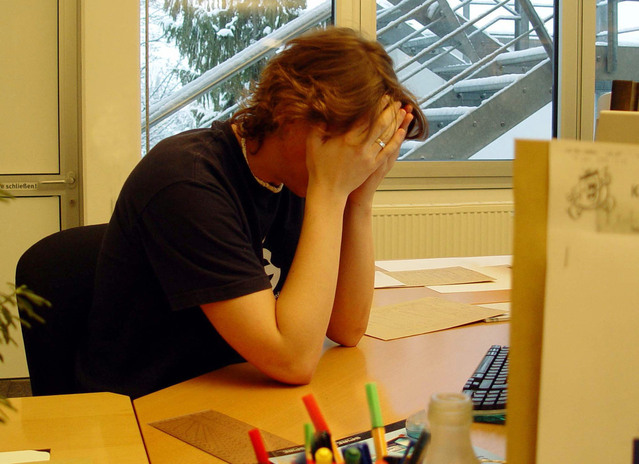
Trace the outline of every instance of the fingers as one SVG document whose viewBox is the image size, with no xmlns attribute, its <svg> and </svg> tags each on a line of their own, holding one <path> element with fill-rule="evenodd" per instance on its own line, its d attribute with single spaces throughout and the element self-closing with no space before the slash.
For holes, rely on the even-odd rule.
<svg viewBox="0 0 639 464">
<path fill-rule="evenodd" d="M 386 160 L 395 160 L 399 154 L 400 148 L 407 134 L 407 130 L 414 117 L 412 114 L 412 108 L 409 106 L 398 109 L 394 115 L 394 119 L 384 128 L 380 137 L 374 141 L 375 148 L 379 150 L 376 157 L 379 163 L 389 162 Z"/>
<path fill-rule="evenodd" d="M 400 148 L 406 136 L 406 130 L 400 127 L 393 135 L 390 140 L 386 143 L 384 148 L 377 153 L 377 158 L 381 163 L 386 158 L 390 159 L 394 159 L 398 156 Z"/>
<path fill-rule="evenodd" d="M 393 104 L 389 104 L 380 116 L 371 131 L 371 137 L 375 143 L 379 146 L 380 150 L 383 150 L 399 129 L 403 129 L 404 133 L 406 133 L 411 122 L 415 118 L 412 114 L 412 105 L 407 105 L 402 108 L 400 102 L 393 102 Z"/>
<path fill-rule="evenodd" d="M 385 144 L 390 140 L 404 118 L 404 114 L 400 102 L 394 102 L 386 105 L 384 110 L 374 124 L 370 132 L 369 138 L 369 142 L 372 141 L 376 143 L 383 149 Z M 378 144 L 378 140 L 382 142 L 382 144 Z"/>
<path fill-rule="evenodd" d="M 385 108 L 371 126 L 368 121 L 363 120 L 341 136 L 327 137 L 325 128 L 314 126 L 308 135 L 306 160 L 310 178 L 336 178 L 345 189 L 351 182 L 355 189 L 366 179 L 375 173 L 374 178 L 383 177 L 398 156 L 400 147 L 406 136 L 409 125 L 413 118 L 411 106 L 403 107 L 400 101 L 392 101 L 387 95 L 380 103 Z"/>
<path fill-rule="evenodd" d="M 414 118 L 414 116 L 412 113 L 413 109 L 411 105 L 406 105 L 403 109 L 405 110 L 406 114 L 406 115 L 400 127 L 407 131 L 409 126 L 411 122 Z"/>
</svg>

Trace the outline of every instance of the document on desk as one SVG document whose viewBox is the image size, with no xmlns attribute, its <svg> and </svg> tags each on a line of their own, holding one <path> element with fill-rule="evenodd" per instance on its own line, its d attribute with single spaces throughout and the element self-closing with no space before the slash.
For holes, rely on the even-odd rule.
<svg viewBox="0 0 639 464">
<path fill-rule="evenodd" d="M 370 314 L 366 335 L 383 340 L 389 340 L 423 334 L 451 328 L 487 319 L 504 313 L 503 310 L 493 309 L 446 300 L 441 298 L 431 297 L 390 305 L 373 307 Z"/>
<path fill-rule="evenodd" d="M 461 257 L 403 259 L 387 260 L 380 260 L 375 262 L 377 267 L 386 271 L 397 271 L 427 269 L 433 269 L 450 267 L 450 265 L 467 267 L 473 269 L 480 267 L 505 266 L 510 266 L 512 263 L 512 256 L 508 255 L 496 256 Z"/>
<path fill-rule="evenodd" d="M 383 288 L 402 287 L 406 286 L 405 284 L 389 275 L 390 274 L 383 271 L 377 270 L 376 269 L 375 274 L 374 288 Z"/>
<path fill-rule="evenodd" d="M 541 364 L 537 453 L 537 462 L 561 462 L 565 464 L 589 462 L 632 463 L 632 443 L 638 435 L 639 402 L 636 397 L 639 387 L 639 145 L 630 145 L 564 141 L 553 141 L 550 147 L 546 290 L 543 326 L 543 343 Z"/>
<path fill-rule="evenodd" d="M 488 281 L 460 283 L 455 285 L 429 285 L 429 288 L 440 293 L 462 293 L 471 292 L 490 291 L 511 290 L 511 266 L 501 265 L 503 266 L 479 267 L 475 269 L 476 272 L 490 276 L 492 279 Z"/>
<path fill-rule="evenodd" d="M 391 271 L 377 271 L 376 275 L 375 288 L 402 286 L 429 286 L 480 283 L 483 282 L 490 282 L 496 279 L 480 272 L 461 266 L 451 266 L 451 267 L 428 269 L 401 270 Z"/>
</svg>

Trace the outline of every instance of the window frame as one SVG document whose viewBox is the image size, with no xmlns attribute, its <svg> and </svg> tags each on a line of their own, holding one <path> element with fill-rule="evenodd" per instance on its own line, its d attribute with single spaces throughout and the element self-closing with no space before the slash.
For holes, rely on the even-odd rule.
<svg viewBox="0 0 639 464">
<path fill-rule="evenodd" d="M 559 72 L 558 123 L 558 137 L 567 139 L 588 140 L 593 140 L 595 98 L 596 48 L 595 44 L 596 30 L 596 2 L 587 2 L 583 0 L 560 0 L 560 41 L 558 65 Z"/>
</svg>

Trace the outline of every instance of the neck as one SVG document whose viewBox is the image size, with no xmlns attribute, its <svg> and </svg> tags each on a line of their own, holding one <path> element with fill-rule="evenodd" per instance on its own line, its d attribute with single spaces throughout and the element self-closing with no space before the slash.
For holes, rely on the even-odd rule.
<svg viewBox="0 0 639 464">
<path fill-rule="evenodd" d="M 276 193 L 282 189 L 283 184 L 275 181 L 273 177 L 266 168 L 268 166 L 263 162 L 265 159 L 265 147 L 263 143 L 258 150 L 254 151 L 251 148 L 251 141 L 240 137 L 235 126 L 233 126 L 234 133 L 240 144 L 244 157 L 251 172 L 258 183 L 269 190 Z"/>
</svg>

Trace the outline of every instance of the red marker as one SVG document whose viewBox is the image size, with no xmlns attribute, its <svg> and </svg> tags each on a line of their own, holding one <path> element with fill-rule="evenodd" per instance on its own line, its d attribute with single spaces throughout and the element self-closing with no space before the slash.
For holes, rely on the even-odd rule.
<svg viewBox="0 0 639 464">
<path fill-rule="evenodd" d="M 331 438 L 331 444 L 334 461 L 338 464 L 343 464 L 344 462 L 343 457 L 337 445 L 321 412 L 316 400 L 312 394 L 309 394 L 302 397 L 304 403 L 315 428 L 316 432 L 327 432 Z"/>
<path fill-rule="evenodd" d="M 269 458 L 261 435 L 259 429 L 255 428 L 256 429 L 252 429 L 248 432 L 254 449 L 258 464 L 269 464 Z"/>
</svg>

